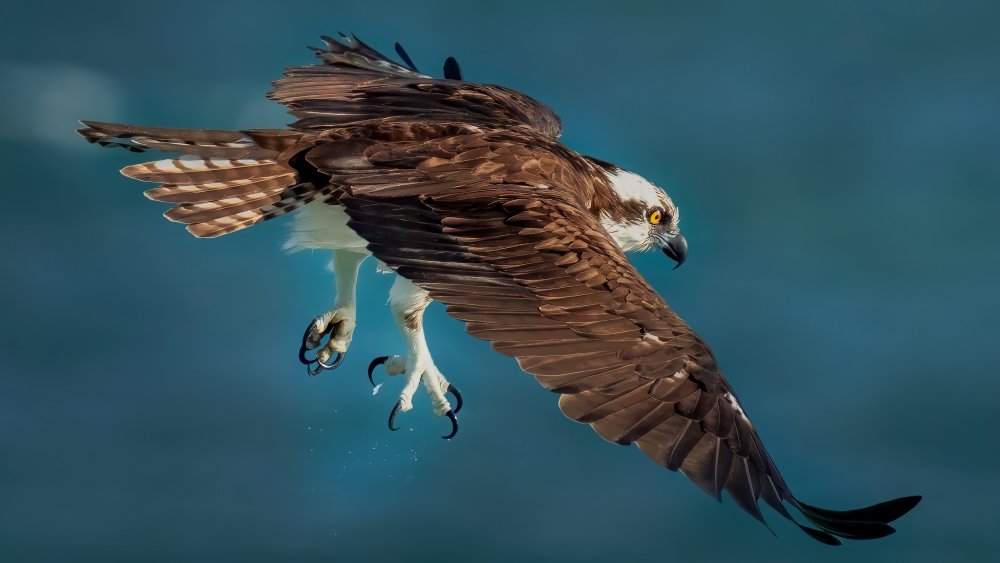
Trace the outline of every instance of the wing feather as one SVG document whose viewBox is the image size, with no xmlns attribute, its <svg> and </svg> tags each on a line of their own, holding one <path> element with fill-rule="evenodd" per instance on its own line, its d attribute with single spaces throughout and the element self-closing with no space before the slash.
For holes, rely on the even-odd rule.
<svg viewBox="0 0 1000 563">
<path fill-rule="evenodd" d="M 763 523 L 760 499 L 791 520 L 787 502 L 818 527 L 800 527 L 817 540 L 835 544 L 837 537 L 858 539 L 885 535 L 887 526 L 876 518 L 906 511 L 873 509 L 844 513 L 825 511 L 800 503 L 782 479 L 707 345 L 645 282 L 597 220 L 592 206 L 600 199 L 599 179 L 587 163 L 539 132 L 463 131 L 439 138 L 390 141 L 387 127 L 411 127 L 403 123 L 382 126 L 377 135 L 381 144 L 355 143 L 367 155 L 380 155 L 362 164 L 340 151 L 317 146 L 309 161 L 347 191 L 342 199 L 354 230 L 369 242 L 369 249 L 391 268 L 423 287 L 475 336 L 490 341 L 495 350 L 513 357 L 545 387 L 561 394 L 559 406 L 568 417 L 591 425 L 600 436 L 619 444 L 636 444 L 642 452 L 668 469 L 681 472 L 716 499 L 726 490 L 738 506 Z"/>
<path fill-rule="evenodd" d="M 455 122 L 492 127 L 526 127 L 553 138 L 561 134 L 561 121 L 552 110 L 520 92 L 499 86 L 462 81 L 457 64 L 451 59 L 445 70 L 446 79 L 435 79 L 398 64 L 353 36 L 344 35 L 337 39 L 323 36 L 326 49 L 314 49 L 322 64 L 287 68 L 283 78 L 276 81 L 268 97 L 286 105 L 298 120 L 291 127 L 301 130 L 321 130 L 370 120 L 419 118 L 423 122 L 449 123 Z"/>
</svg>

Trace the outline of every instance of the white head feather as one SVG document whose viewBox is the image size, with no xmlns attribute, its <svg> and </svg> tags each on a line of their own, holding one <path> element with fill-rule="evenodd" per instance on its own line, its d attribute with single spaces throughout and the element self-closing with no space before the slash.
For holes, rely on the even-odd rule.
<svg viewBox="0 0 1000 563">
<path fill-rule="evenodd" d="M 662 208 L 667 216 L 665 220 L 670 222 L 662 226 L 676 230 L 679 217 L 677 209 L 667 194 L 649 181 L 635 173 L 620 169 L 608 171 L 608 178 L 613 189 L 623 203 L 638 202 L 643 210 Z M 650 224 L 645 215 L 620 221 L 613 219 L 609 213 L 602 213 L 601 223 L 625 252 L 649 250 L 654 244 L 653 232 L 654 226 Z"/>
</svg>

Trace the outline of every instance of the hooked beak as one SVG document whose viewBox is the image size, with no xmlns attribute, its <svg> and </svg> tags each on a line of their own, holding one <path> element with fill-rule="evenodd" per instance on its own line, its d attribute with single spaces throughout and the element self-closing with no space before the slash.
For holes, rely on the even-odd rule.
<svg viewBox="0 0 1000 563">
<path fill-rule="evenodd" d="M 676 262 L 676 266 L 672 269 L 676 269 L 683 264 L 687 256 L 688 245 L 686 239 L 679 233 L 675 235 L 669 235 L 660 239 L 662 249 L 665 254 Z"/>
</svg>

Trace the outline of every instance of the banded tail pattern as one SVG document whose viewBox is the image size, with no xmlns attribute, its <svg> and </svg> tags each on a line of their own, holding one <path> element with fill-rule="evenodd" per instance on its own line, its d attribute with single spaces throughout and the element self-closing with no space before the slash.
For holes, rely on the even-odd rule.
<svg viewBox="0 0 1000 563">
<path fill-rule="evenodd" d="M 196 237 L 211 238 L 230 233 L 294 210 L 330 192 L 324 181 L 318 184 L 303 178 L 288 162 L 302 134 L 286 130 L 252 130 L 243 132 L 211 130 L 141 127 L 85 121 L 79 131 L 89 142 L 141 152 L 152 149 L 183 154 L 180 158 L 166 159 L 128 166 L 120 171 L 126 176 L 140 181 L 161 183 L 159 187 L 144 192 L 152 200 L 177 204 L 164 214 L 167 219 L 187 225 L 187 230 Z"/>
</svg>

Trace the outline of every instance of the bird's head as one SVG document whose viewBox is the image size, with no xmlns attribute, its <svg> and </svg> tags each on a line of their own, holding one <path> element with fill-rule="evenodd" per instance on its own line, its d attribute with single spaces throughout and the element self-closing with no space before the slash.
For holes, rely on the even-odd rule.
<svg viewBox="0 0 1000 563">
<path fill-rule="evenodd" d="M 679 213 L 676 206 L 664 191 L 637 174 L 624 170 L 606 162 L 590 159 L 605 172 L 615 200 L 601 214 L 601 223 L 625 252 L 659 249 L 676 262 L 675 268 L 683 264 L 687 254 L 687 241 L 679 232 Z"/>
</svg>

